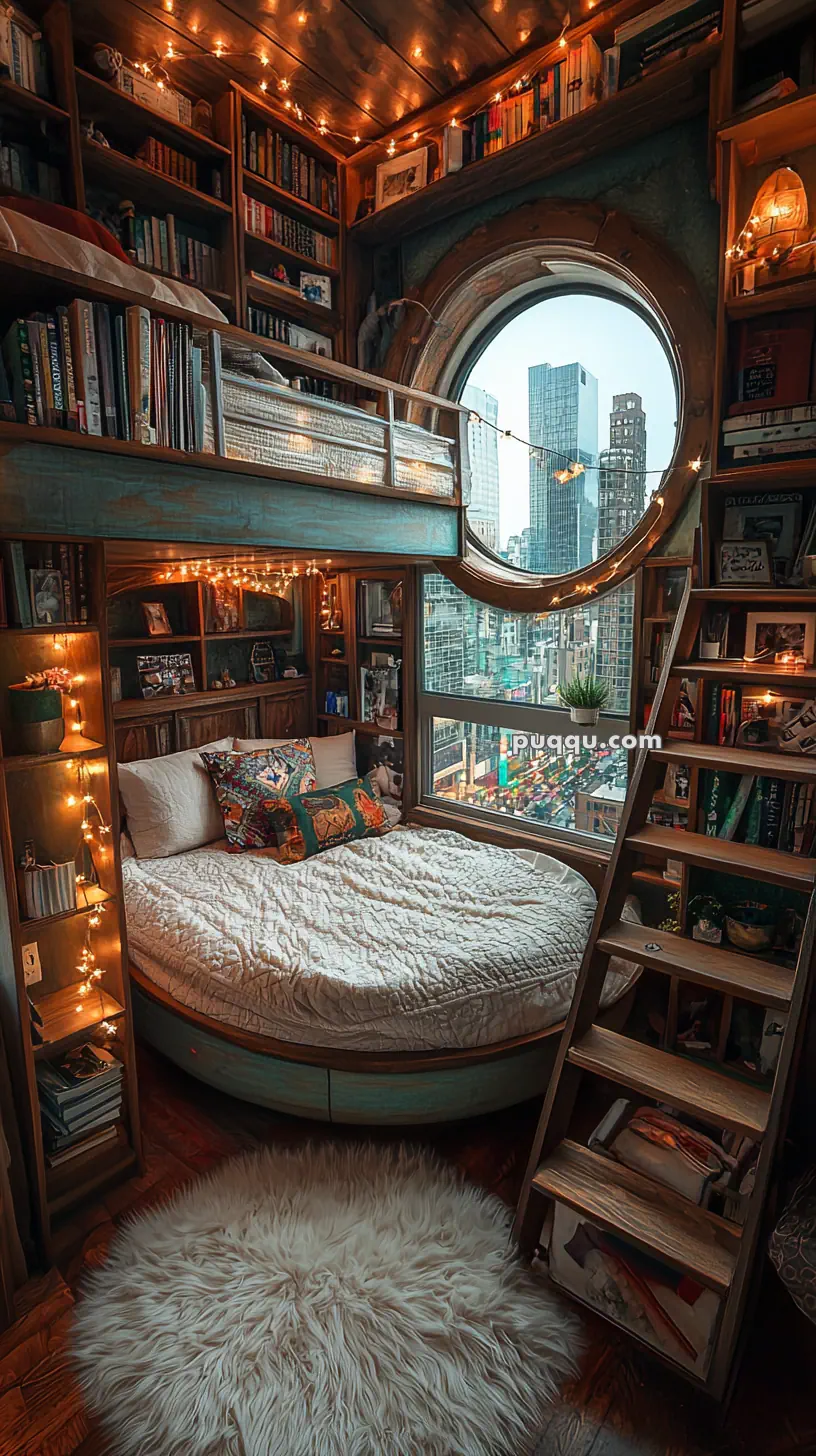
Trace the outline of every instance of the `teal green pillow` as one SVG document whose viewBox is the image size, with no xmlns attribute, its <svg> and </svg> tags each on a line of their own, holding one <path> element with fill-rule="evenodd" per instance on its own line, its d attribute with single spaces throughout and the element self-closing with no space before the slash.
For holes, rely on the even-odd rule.
<svg viewBox="0 0 816 1456">
<path fill-rule="evenodd" d="M 330 788 L 280 798 L 266 805 L 270 823 L 274 828 L 278 846 L 277 860 L 281 863 L 296 863 L 332 847 L 385 833 L 389 827 L 379 795 L 370 774 L 364 778 L 353 779 Z"/>
</svg>

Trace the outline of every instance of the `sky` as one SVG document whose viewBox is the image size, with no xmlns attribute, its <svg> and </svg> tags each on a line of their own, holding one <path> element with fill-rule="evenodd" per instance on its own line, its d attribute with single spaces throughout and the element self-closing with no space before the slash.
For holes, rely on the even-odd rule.
<svg viewBox="0 0 816 1456">
<path fill-rule="evenodd" d="M 474 366 L 467 381 L 493 394 L 499 400 L 498 425 L 529 440 L 527 372 L 530 366 L 542 363 L 557 365 L 579 362 L 598 379 L 599 450 L 609 445 L 609 417 L 613 394 L 633 391 L 641 395 L 647 424 L 647 469 L 661 469 L 669 463 L 674 448 L 677 407 L 672 374 L 663 347 L 647 324 L 626 305 L 595 296 L 573 294 L 542 301 L 520 314 L 499 333 Z M 505 549 L 508 537 L 529 524 L 529 456 L 526 446 L 499 439 L 501 549 Z M 658 485 L 658 475 L 647 480 L 647 494 Z"/>
</svg>

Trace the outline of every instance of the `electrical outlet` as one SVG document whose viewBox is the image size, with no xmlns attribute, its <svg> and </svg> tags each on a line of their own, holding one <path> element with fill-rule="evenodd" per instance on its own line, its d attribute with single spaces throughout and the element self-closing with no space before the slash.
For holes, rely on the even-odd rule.
<svg viewBox="0 0 816 1456">
<path fill-rule="evenodd" d="M 22 946 L 22 956 L 25 984 L 28 987 L 42 980 L 42 974 L 37 941 Z"/>
</svg>

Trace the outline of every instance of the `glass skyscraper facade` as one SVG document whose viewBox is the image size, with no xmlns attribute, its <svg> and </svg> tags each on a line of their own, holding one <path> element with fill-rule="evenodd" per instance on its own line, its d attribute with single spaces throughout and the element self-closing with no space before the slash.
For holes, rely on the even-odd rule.
<svg viewBox="0 0 816 1456">
<path fill-rule="evenodd" d="M 597 523 L 598 381 L 578 362 L 560 366 L 538 364 L 528 369 L 528 390 L 530 441 L 558 454 L 539 457 L 531 453 L 529 471 L 531 546 L 529 568 L 546 575 L 570 572 L 592 560 Z M 555 477 L 555 471 L 565 468 L 570 461 L 584 466 L 584 472 L 561 484 Z"/>
<path fill-rule="evenodd" d="M 498 419 L 498 400 L 487 392 L 468 383 L 461 395 L 462 403 L 480 415 L 481 421 L 469 421 L 468 429 L 471 478 L 471 497 L 468 509 L 468 524 L 475 535 L 494 551 L 499 550 L 499 476 L 498 435 L 495 427 Z"/>
<path fill-rule="evenodd" d="M 599 467 L 598 555 L 606 554 L 635 527 L 645 511 L 646 419 L 639 394 L 615 395 L 610 416 L 610 447 L 601 452 Z M 634 585 L 627 584 L 599 600 L 596 666 L 597 675 L 609 684 L 611 695 L 609 706 L 618 712 L 628 708 L 633 665 Z"/>
</svg>

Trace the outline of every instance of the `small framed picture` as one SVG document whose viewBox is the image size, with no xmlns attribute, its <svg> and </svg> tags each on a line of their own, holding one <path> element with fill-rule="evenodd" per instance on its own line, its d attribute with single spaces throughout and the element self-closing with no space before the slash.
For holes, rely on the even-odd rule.
<svg viewBox="0 0 816 1456">
<path fill-rule="evenodd" d="M 306 301 L 331 309 L 331 282 L 328 276 L 304 272 L 300 273 L 300 294 Z"/>
<path fill-rule="evenodd" d="M 428 148 L 418 148 L 410 152 L 396 156 L 378 165 L 376 177 L 376 209 L 379 210 L 415 193 L 427 185 L 428 159 Z"/>
<path fill-rule="evenodd" d="M 197 690 L 190 653 L 166 655 L 138 655 L 136 663 L 142 697 L 148 699 L 156 697 L 179 696 Z"/>
<path fill-rule="evenodd" d="M 122 681 L 121 668 L 117 666 L 111 666 L 110 671 L 110 681 L 111 701 L 115 703 L 122 700 Z"/>
<path fill-rule="evenodd" d="M 172 630 L 164 603 L 148 602 L 141 603 L 147 633 L 151 636 L 172 636 Z"/>
<path fill-rule="evenodd" d="M 31 569 L 29 573 L 30 594 L 33 626 L 46 626 L 65 621 L 63 582 L 61 573 L 51 568 Z"/>
<path fill-rule="evenodd" d="M 767 608 L 764 612 L 746 613 L 745 660 L 754 662 L 811 665 L 814 659 L 814 640 L 816 636 L 816 614 L 803 612 L 771 613 Z"/>
<path fill-rule="evenodd" d="M 717 585 L 737 584 L 771 584 L 773 580 L 768 540 L 745 541 L 741 540 L 723 540 L 717 543 L 715 565 Z"/>
</svg>

